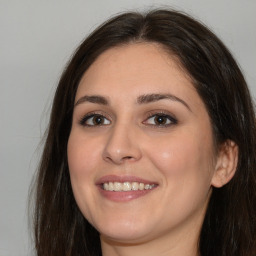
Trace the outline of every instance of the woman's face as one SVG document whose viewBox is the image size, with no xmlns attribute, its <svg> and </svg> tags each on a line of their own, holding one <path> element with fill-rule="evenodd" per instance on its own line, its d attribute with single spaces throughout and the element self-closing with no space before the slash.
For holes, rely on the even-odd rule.
<svg viewBox="0 0 256 256">
<path fill-rule="evenodd" d="M 190 79 L 180 67 L 176 59 L 168 54 L 157 44 L 137 43 L 110 49 L 105 52 L 91 65 L 82 78 L 76 95 L 72 127 L 68 143 L 68 161 L 73 192 L 77 203 L 85 218 L 101 233 L 102 237 L 118 241 L 141 242 L 161 237 L 176 235 L 183 237 L 199 232 L 204 216 L 211 190 L 211 184 L 215 171 L 215 160 L 213 141 L 213 136 L 208 114 Z"/>
</svg>

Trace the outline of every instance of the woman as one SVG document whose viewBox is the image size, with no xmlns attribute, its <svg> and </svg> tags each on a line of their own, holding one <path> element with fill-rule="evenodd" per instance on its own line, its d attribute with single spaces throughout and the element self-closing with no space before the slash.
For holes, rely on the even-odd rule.
<svg viewBox="0 0 256 256">
<path fill-rule="evenodd" d="M 232 56 L 220 40 L 203 25 L 184 14 L 175 11 L 157 10 L 144 15 L 137 13 L 126 13 L 109 20 L 90 35 L 79 47 L 62 75 L 55 95 L 47 137 L 37 179 L 37 196 L 35 216 L 35 238 L 37 255 L 177 255 L 228 256 L 255 255 L 256 250 L 255 217 L 256 210 L 255 175 L 255 117 L 251 99 L 243 76 Z"/>
</svg>

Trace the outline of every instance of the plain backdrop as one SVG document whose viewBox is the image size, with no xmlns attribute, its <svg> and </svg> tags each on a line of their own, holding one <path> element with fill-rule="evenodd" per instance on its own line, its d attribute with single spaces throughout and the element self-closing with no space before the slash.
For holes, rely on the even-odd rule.
<svg viewBox="0 0 256 256">
<path fill-rule="evenodd" d="M 133 0 L 69 0 L 42 1 L 36 0 L 0 0 L 0 130 L 0 256 L 22 256 L 33 255 L 33 244 L 31 240 L 31 230 L 28 225 L 31 220 L 28 214 L 28 193 L 30 184 L 37 165 L 41 150 L 40 143 L 48 120 L 52 97 L 62 70 L 73 51 L 83 38 L 107 18 L 117 13 L 129 10 L 146 10 L 150 8 L 169 6 L 190 13 L 205 23 L 221 38 L 231 51 L 241 66 L 253 95 L 256 96 L 256 0 L 171 0 L 167 1 Z"/>
</svg>

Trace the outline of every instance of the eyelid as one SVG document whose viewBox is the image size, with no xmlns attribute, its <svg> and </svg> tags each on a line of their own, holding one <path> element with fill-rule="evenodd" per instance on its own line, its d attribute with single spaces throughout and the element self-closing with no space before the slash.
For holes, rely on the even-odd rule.
<svg viewBox="0 0 256 256">
<path fill-rule="evenodd" d="M 91 118 L 96 116 L 100 116 L 108 120 L 109 120 L 110 123 L 112 122 L 111 117 L 106 113 L 102 111 L 92 111 L 90 112 L 89 112 L 82 116 L 83 117 L 79 119 L 79 124 L 86 127 L 94 127 L 98 126 L 103 127 L 101 126 L 109 125 L 109 124 L 95 125 L 91 125 L 85 124 L 86 121 Z"/>
<path fill-rule="evenodd" d="M 153 110 L 155 111 L 151 111 L 147 113 L 147 117 L 146 117 L 145 121 L 143 121 L 144 124 L 149 125 L 150 125 L 163 128 L 166 127 L 176 125 L 178 122 L 177 118 L 171 113 L 169 111 L 161 110 Z M 151 118 L 155 117 L 156 116 L 163 116 L 169 119 L 171 123 L 167 124 L 159 125 L 161 124 L 156 125 L 158 124 L 148 124 L 145 122 Z"/>
</svg>

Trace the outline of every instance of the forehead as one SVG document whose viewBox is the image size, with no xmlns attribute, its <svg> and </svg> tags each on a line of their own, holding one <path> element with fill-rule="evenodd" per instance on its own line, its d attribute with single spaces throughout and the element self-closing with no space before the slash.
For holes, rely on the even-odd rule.
<svg viewBox="0 0 256 256">
<path fill-rule="evenodd" d="M 198 104 L 201 100 L 195 89 L 189 76 L 182 67 L 177 57 L 170 54 L 160 45 L 155 43 L 136 43 L 115 47 L 103 52 L 89 68 L 85 73 L 80 82 L 76 96 L 76 100 L 84 94 L 100 94 L 106 96 L 117 96 L 122 94 L 126 94 L 128 99 L 130 97 L 135 97 L 139 94 L 152 93 L 169 93 L 174 94 L 188 100 L 190 100 L 192 94 L 194 94 Z"/>
</svg>

